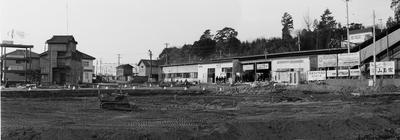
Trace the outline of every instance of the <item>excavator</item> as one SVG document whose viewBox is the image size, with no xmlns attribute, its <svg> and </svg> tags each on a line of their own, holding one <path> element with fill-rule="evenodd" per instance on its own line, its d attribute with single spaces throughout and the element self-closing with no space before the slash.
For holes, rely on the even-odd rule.
<svg viewBox="0 0 400 140">
<path fill-rule="evenodd" d="M 98 92 L 98 96 L 100 103 L 100 108 L 103 109 L 111 110 L 126 111 L 138 111 L 139 109 L 134 103 L 130 102 L 128 98 L 128 94 L 122 92 L 122 85 L 109 83 L 101 83 L 97 85 Z"/>
</svg>

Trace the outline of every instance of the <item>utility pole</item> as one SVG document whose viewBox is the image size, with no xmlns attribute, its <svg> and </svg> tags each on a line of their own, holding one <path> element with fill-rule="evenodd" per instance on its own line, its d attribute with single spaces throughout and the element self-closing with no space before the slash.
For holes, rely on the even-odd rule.
<svg viewBox="0 0 400 140">
<path fill-rule="evenodd" d="M 348 1 L 350 0 L 346 0 L 346 11 L 347 17 L 346 15 L 347 21 L 347 43 L 348 53 L 350 53 L 350 42 L 349 27 L 349 21 L 348 6 Z"/>
<path fill-rule="evenodd" d="M 301 46 L 300 37 L 300 33 L 299 31 L 298 38 L 298 49 L 300 52 L 301 48 L 300 50 Z"/>
<path fill-rule="evenodd" d="M 374 83 L 374 86 L 376 86 L 376 35 L 375 31 L 376 33 L 375 28 L 375 11 L 373 11 L 373 39 L 374 49 L 373 53 L 374 69 L 374 75 L 373 79 Z"/>
<path fill-rule="evenodd" d="M 167 50 L 169 43 L 165 43 L 165 47 L 166 45 L 165 49 L 166 53 L 165 51 L 166 55 L 166 66 L 168 63 L 168 51 Z"/>
<path fill-rule="evenodd" d="M 117 54 L 118 58 L 118 67 L 120 65 L 120 61 L 121 57 L 120 54 Z"/>
<path fill-rule="evenodd" d="M 150 70 L 149 79 L 151 83 L 152 73 L 152 51 L 151 50 L 147 50 L 149 51 L 150 61 Z"/>
<path fill-rule="evenodd" d="M 222 56 L 222 50 L 219 50 L 219 57 L 221 60 Z"/>
<path fill-rule="evenodd" d="M 99 71 L 100 69 L 100 74 L 103 75 L 102 70 L 102 59 L 100 57 L 100 64 Z"/>
</svg>

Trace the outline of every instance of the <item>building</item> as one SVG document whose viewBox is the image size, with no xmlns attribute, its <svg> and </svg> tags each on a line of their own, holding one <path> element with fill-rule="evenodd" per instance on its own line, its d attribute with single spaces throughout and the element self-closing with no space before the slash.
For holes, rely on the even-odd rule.
<svg viewBox="0 0 400 140">
<path fill-rule="evenodd" d="M 82 83 L 93 83 L 94 67 L 93 62 L 95 59 L 95 58 L 91 56 L 86 54 L 79 51 L 77 51 L 78 53 L 81 57 L 83 69 Z"/>
<path fill-rule="evenodd" d="M 79 51 L 76 49 L 77 43 L 72 35 L 55 35 L 50 39 L 46 41 L 47 47 L 47 51 L 40 54 L 40 62 L 42 84 L 47 85 L 52 85 L 54 84 L 59 85 L 72 84 L 87 83 L 91 83 L 92 76 L 94 68 L 93 65 L 93 61 L 95 58 L 91 56 Z"/>
<path fill-rule="evenodd" d="M 188 80 L 189 81 L 198 81 L 202 83 L 215 83 L 222 78 L 225 82 L 230 80 L 246 82 L 261 81 L 272 81 L 292 85 L 296 85 L 303 82 L 318 81 L 333 78 L 344 78 L 348 79 L 371 78 L 370 62 L 372 62 L 374 49 L 376 53 L 377 62 L 382 61 L 382 66 L 376 67 L 381 77 L 389 77 L 396 78 L 400 77 L 400 25 L 389 29 L 382 33 L 377 35 L 375 46 L 371 38 L 351 48 L 349 54 L 347 48 L 337 48 L 318 50 L 301 51 L 291 52 L 264 54 L 221 59 L 203 63 L 176 64 L 172 65 L 161 65 L 162 71 L 161 81 L 167 82 Z M 362 40 L 367 39 L 369 35 L 361 33 L 364 36 Z"/>
<path fill-rule="evenodd" d="M 8 84 L 25 83 L 39 83 L 40 81 L 40 67 L 39 54 L 36 53 L 31 51 L 17 49 L 17 50 L 14 51 L 6 54 L 2 56 L 2 67 L 3 65 L 3 61 L 5 67 L 3 72 L 4 75 L 3 80 L 6 79 Z"/>
<path fill-rule="evenodd" d="M 138 76 L 145 76 L 149 77 L 149 80 L 152 81 L 158 81 L 160 73 L 161 73 L 161 68 L 159 66 L 159 61 L 157 60 L 151 60 L 141 59 L 138 64 Z"/>
<path fill-rule="evenodd" d="M 373 37 L 373 32 L 372 28 L 364 28 L 366 29 L 362 29 L 349 31 L 349 40 L 351 43 L 360 44 L 369 39 Z"/>
<path fill-rule="evenodd" d="M 122 64 L 124 65 L 120 65 L 116 67 L 117 71 L 116 69 L 116 76 L 118 81 L 130 81 L 132 76 L 133 76 L 133 66 L 129 64 Z"/>
</svg>

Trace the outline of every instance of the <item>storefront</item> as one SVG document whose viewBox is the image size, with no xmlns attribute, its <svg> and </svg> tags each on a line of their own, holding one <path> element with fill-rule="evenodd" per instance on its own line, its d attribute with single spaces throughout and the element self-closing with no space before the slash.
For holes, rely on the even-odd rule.
<svg viewBox="0 0 400 140">
<path fill-rule="evenodd" d="M 282 75 L 279 74 L 285 73 L 289 74 L 287 77 L 291 77 L 290 76 L 290 72 L 296 72 L 296 81 L 302 81 L 307 80 L 307 72 L 310 71 L 310 61 L 309 57 L 304 57 L 300 58 L 294 58 L 288 59 L 290 58 L 284 59 L 276 59 L 272 60 L 271 64 L 272 76 L 274 81 L 278 82 L 282 82 L 288 80 L 289 83 L 290 78 L 285 78 L 282 80 L 277 81 L 274 79 L 280 79 L 278 78 Z M 295 73 L 291 74 L 294 75 Z M 292 78 L 294 78 L 293 75 Z"/>
</svg>

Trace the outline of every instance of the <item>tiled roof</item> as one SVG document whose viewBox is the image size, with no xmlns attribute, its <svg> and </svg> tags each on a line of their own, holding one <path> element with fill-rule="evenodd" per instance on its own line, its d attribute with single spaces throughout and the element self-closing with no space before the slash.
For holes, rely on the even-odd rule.
<svg viewBox="0 0 400 140">
<path fill-rule="evenodd" d="M 124 64 L 117 66 L 117 68 L 133 68 L 133 66 L 129 64 Z"/>
<path fill-rule="evenodd" d="M 77 43 L 72 35 L 54 35 L 51 39 L 47 40 L 46 43 L 51 44 L 66 44 L 70 42 L 76 43 L 77 45 Z"/>
<path fill-rule="evenodd" d="M 159 66 L 159 61 L 157 60 L 150 60 L 152 61 L 145 59 L 141 59 L 138 64 L 139 65 L 142 63 L 144 63 L 145 66 L 150 66 L 150 61 L 151 63 L 151 65 L 154 67 Z"/>
<path fill-rule="evenodd" d="M 18 58 L 23 58 L 25 54 L 25 50 L 16 50 L 12 52 L 6 54 L 7 58 L 15 58 L 13 57 Z M 31 57 L 34 58 L 39 58 L 39 54 L 35 53 L 36 52 L 31 51 Z M 29 57 L 29 51 L 27 51 L 27 57 Z"/>
<path fill-rule="evenodd" d="M 94 57 L 84 53 L 77 50 L 77 52 L 81 55 L 82 59 L 88 59 L 93 60 L 96 58 Z"/>
<path fill-rule="evenodd" d="M 77 50 L 77 52 L 76 50 L 77 54 L 81 56 L 83 60 L 84 59 L 88 59 L 93 60 L 96 58 L 94 57 L 84 53 Z M 42 53 L 41 52 L 40 56 L 47 55 L 48 51 L 46 51 Z"/>
</svg>

